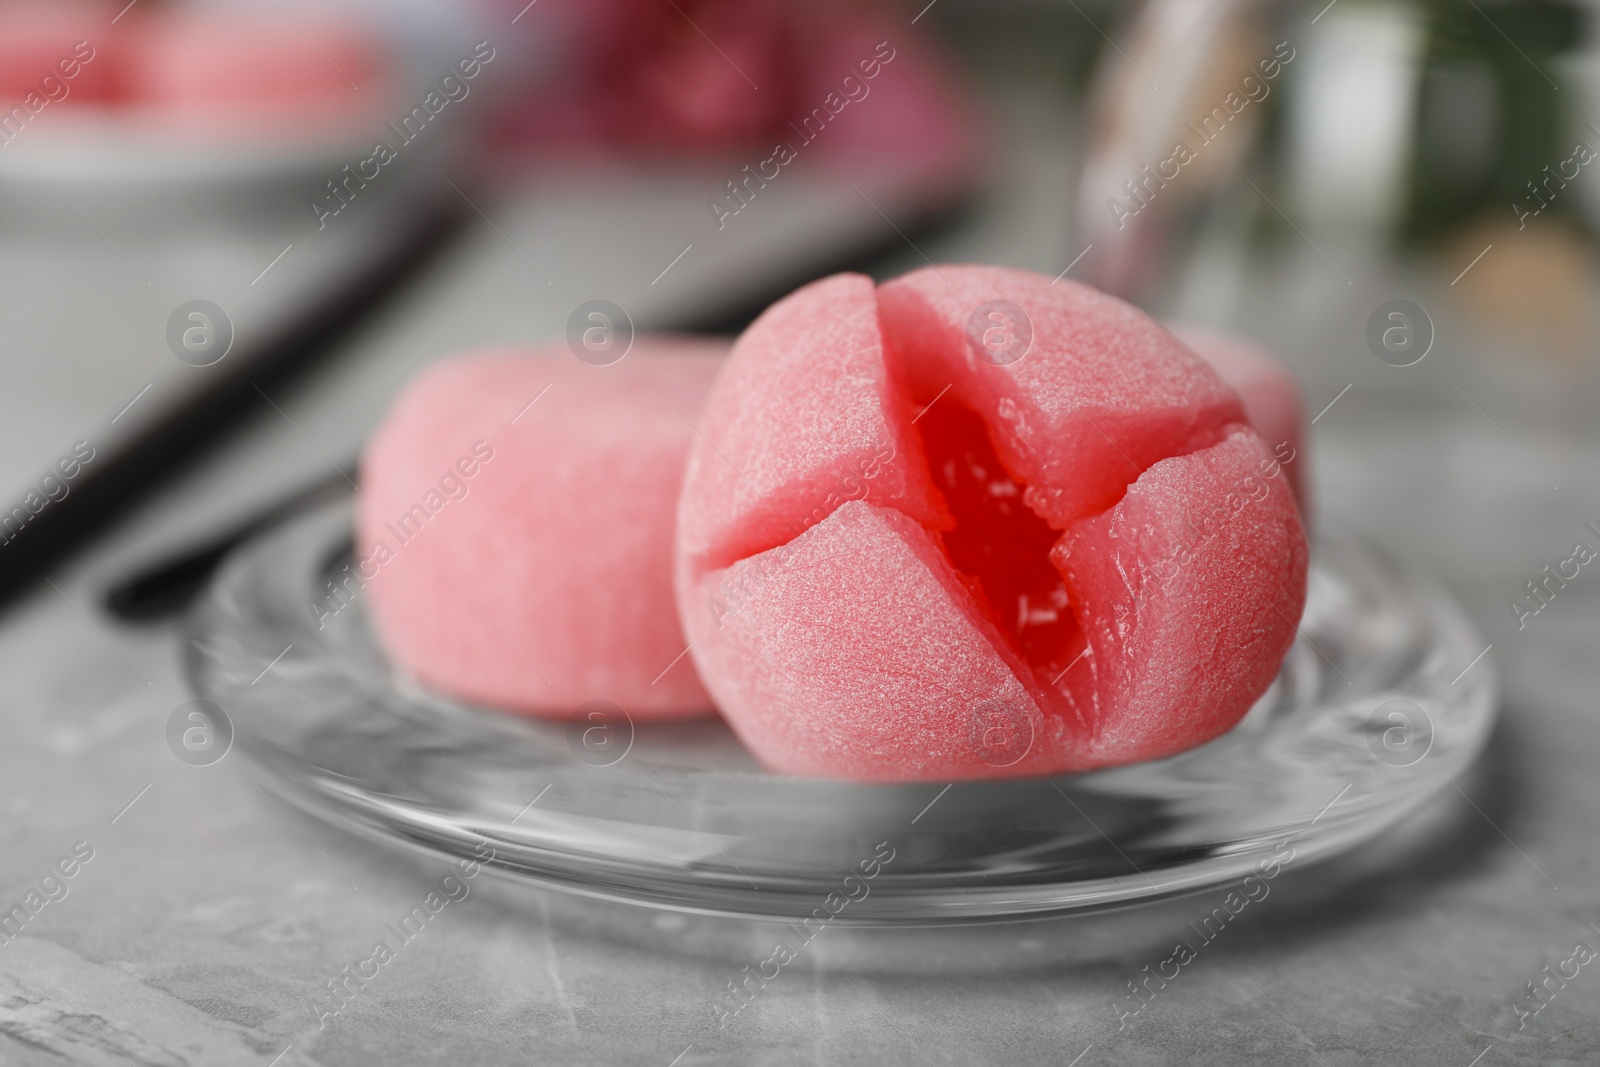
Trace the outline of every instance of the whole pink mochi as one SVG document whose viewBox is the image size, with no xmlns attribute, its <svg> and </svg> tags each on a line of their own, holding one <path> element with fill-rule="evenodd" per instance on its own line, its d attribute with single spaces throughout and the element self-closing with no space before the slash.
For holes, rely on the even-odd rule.
<svg viewBox="0 0 1600 1067">
<path fill-rule="evenodd" d="M 1280 462 L 1248 421 L 1238 395 L 1183 343 L 1135 308 L 1090 288 L 998 266 L 932 266 L 877 287 L 866 277 L 842 274 L 808 285 L 768 309 L 736 342 L 691 450 L 680 506 L 675 568 L 679 607 L 699 672 L 730 725 L 767 768 L 786 773 L 883 782 L 1063 773 L 1172 755 L 1230 730 L 1274 681 L 1304 605 L 1308 551 L 1300 515 Z"/>
<path fill-rule="evenodd" d="M 566 349 L 489 351 L 441 362 L 418 375 L 400 395 L 363 453 L 358 501 L 356 563 L 383 644 L 396 662 L 427 686 L 467 701 L 534 715 L 560 716 L 592 698 L 613 701 L 638 720 L 705 714 L 712 707 L 688 657 L 673 598 L 671 556 L 673 519 L 694 425 L 728 350 L 726 342 L 640 338 L 621 362 L 603 368 L 578 362 Z"/>
</svg>

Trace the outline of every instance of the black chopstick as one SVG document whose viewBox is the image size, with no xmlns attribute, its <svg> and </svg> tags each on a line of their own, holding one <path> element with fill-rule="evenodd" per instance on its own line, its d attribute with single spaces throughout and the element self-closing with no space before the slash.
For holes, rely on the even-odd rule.
<svg viewBox="0 0 1600 1067">
<path fill-rule="evenodd" d="M 32 517 L 23 529 L 0 547 L 0 605 L 32 587 L 53 565 L 158 485 L 186 468 L 209 444 L 242 421 L 260 403 L 257 388 L 280 384 L 329 354 L 421 272 L 463 229 L 469 214 L 456 197 L 418 206 L 396 225 L 405 227 L 383 255 L 336 287 L 260 343 L 217 366 L 207 385 L 166 418 L 152 423 L 122 447 L 102 453 L 74 479 L 71 493 Z M 118 586 L 129 594 L 151 571 Z M 165 581 L 171 586 L 181 568 L 174 568 Z M 201 580 L 215 563 L 214 559 L 199 572 Z"/>
</svg>

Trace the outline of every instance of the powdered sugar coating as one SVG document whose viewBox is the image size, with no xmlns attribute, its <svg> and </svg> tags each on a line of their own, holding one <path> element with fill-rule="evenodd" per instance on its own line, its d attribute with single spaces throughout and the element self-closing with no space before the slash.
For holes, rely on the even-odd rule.
<svg viewBox="0 0 1600 1067">
<path fill-rule="evenodd" d="M 990 266 L 948 265 L 917 270 L 880 287 L 883 326 L 920 391 L 930 396 L 949 383 L 951 395 L 976 412 L 993 430 L 1000 455 L 1015 476 L 1029 484 L 1029 503 L 1055 528 L 1111 505 L 1132 478 L 1158 460 L 1216 442 L 1227 425 L 1244 418 L 1237 396 L 1189 349 L 1138 309 L 1089 287 L 1025 271 Z M 968 322 L 980 306 L 1002 299 L 1020 308 L 1031 324 L 1032 341 L 1025 357 L 998 367 L 978 357 L 968 339 Z"/>
<path fill-rule="evenodd" d="M 1171 754 L 1220 734 L 1240 719 L 1275 677 L 1303 608 L 1308 554 L 1297 505 L 1277 463 L 1254 431 L 1236 426 L 1219 445 L 1159 462 L 1148 468 L 1109 511 L 1075 523 L 1051 553 L 1066 583 L 1092 650 L 1093 674 L 1078 677 L 1079 703 L 1095 708 L 1093 728 L 1086 739 L 1091 763 L 1123 763 Z"/>
<path fill-rule="evenodd" d="M 872 281 L 861 275 L 839 274 L 805 286 L 767 309 L 742 335 L 707 405 L 703 428 L 707 443 L 691 452 L 684 499 L 693 503 L 680 514 L 679 549 L 697 566 L 721 566 L 788 541 L 849 499 L 864 499 L 897 507 L 923 522 L 938 522 L 925 466 L 907 429 L 906 399 L 885 362 Z"/>
<path fill-rule="evenodd" d="M 1021 664 L 978 610 L 929 532 L 898 511 L 850 500 L 794 541 L 696 579 L 685 591 L 685 623 L 707 677 L 717 679 L 716 695 L 741 739 L 774 771 L 873 780 L 996 776 L 1055 769 L 1064 732 L 1060 720 L 1042 713 L 1028 687 L 1018 680 Z M 987 726 L 974 713 L 991 701 L 1026 719 L 1027 751 L 1006 768 L 986 763 L 973 735 Z"/>
</svg>

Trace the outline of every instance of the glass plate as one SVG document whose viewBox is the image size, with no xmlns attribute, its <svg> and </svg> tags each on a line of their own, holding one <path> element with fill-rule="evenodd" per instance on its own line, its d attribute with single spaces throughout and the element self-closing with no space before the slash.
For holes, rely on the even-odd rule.
<svg viewBox="0 0 1600 1067">
<path fill-rule="evenodd" d="M 318 629 L 317 611 L 335 572 L 350 559 L 351 513 L 348 499 L 294 517 L 234 553 L 188 621 L 187 670 L 197 695 L 227 712 L 235 746 L 260 766 L 267 788 L 305 811 L 373 839 L 449 859 L 487 856 L 486 867 L 509 878 L 591 897 L 684 912 L 762 920 L 818 915 L 846 925 L 944 925 L 1090 912 L 1183 894 L 1269 870 L 1292 854 L 1296 867 L 1367 841 L 1414 814 L 1476 759 L 1494 725 L 1496 684 L 1483 641 L 1443 591 L 1350 533 L 1335 531 L 1317 543 L 1301 632 L 1276 682 L 1237 728 L 1204 746 L 1165 760 L 1056 778 L 885 786 L 783 777 L 762 771 L 719 720 L 633 727 L 623 718 L 534 721 L 467 706 L 422 689 L 389 664 L 374 640 L 360 595 Z"/>
</svg>

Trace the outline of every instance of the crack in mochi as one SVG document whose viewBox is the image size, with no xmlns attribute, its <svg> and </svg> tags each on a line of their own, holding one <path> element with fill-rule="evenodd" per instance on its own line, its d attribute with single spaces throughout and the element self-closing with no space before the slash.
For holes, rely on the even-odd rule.
<svg viewBox="0 0 1600 1067">
<path fill-rule="evenodd" d="M 684 625 L 721 706 L 736 710 L 729 720 L 745 743 L 775 771 L 807 775 L 841 775 L 863 780 L 1046 773 L 1062 767 L 1065 732 L 1057 718 L 1045 714 L 1021 679 L 1025 671 L 949 565 L 933 534 L 897 510 L 849 500 L 793 541 L 695 579 L 688 588 L 690 602 L 713 597 L 712 585 L 729 585 L 752 593 L 719 617 L 690 609 Z M 1001 705 L 1024 729 L 1033 742 L 1014 764 L 987 763 L 973 743 L 974 706 Z"/>
<path fill-rule="evenodd" d="M 1230 424 L 1245 421 L 1240 401 L 1203 360 L 1142 312 L 1097 290 L 1068 281 L 1053 283 L 1042 275 L 1000 267 L 953 265 L 916 271 L 881 285 L 877 293 L 886 341 L 917 395 L 930 398 L 948 385 L 952 396 L 977 414 L 991 430 L 1000 457 L 1014 477 L 1028 486 L 1027 502 L 1055 529 L 1111 506 L 1137 475 L 1159 460 L 1215 444 Z M 1031 324 L 1032 342 L 1023 358 L 1001 367 L 979 359 L 968 342 L 968 321 L 976 308 L 1000 299 L 1021 307 Z"/>
<path fill-rule="evenodd" d="M 1239 425 L 1213 447 L 1159 462 L 1143 473 L 1114 508 L 1072 524 L 1051 554 L 1069 589 L 1097 665 L 1095 684 L 1100 716 L 1091 744 L 1094 763 L 1123 763 L 1171 754 L 1217 735 L 1237 722 L 1272 681 L 1291 644 L 1304 604 L 1309 553 L 1298 507 L 1270 452 L 1254 430 Z"/>
<path fill-rule="evenodd" d="M 924 450 L 951 521 L 942 538 L 948 556 L 1029 672 L 1024 677 L 1052 712 L 1075 719 L 1088 739 L 1101 731 L 1106 714 L 1099 660 L 1107 651 L 1086 639 L 1084 620 L 1092 611 L 1084 590 L 1073 590 L 1051 558 L 1059 539 L 1074 522 L 1112 509 L 1153 464 L 1210 447 L 1244 417 L 1239 400 L 1205 363 L 1157 323 L 1120 301 L 1072 282 L 1058 285 L 1030 272 L 958 265 L 920 270 L 879 287 L 880 314 L 890 361 L 913 391 Z M 1031 325 L 1031 344 L 1020 360 L 999 366 L 978 357 L 968 339 L 971 310 L 1000 299 L 1020 307 Z"/>
<path fill-rule="evenodd" d="M 695 448 L 686 473 L 684 499 L 695 503 L 679 513 L 678 544 L 697 569 L 724 566 L 788 541 L 851 498 L 892 506 L 933 527 L 947 520 L 938 510 L 914 436 L 907 433 L 906 392 L 885 361 L 872 280 L 860 275 L 840 274 L 809 284 L 771 306 L 741 335 L 705 409 L 704 437 L 711 451 Z"/>
<path fill-rule="evenodd" d="M 1055 712 L 1073 712 L 1087 728 L 1091 721 L 1072 700 L 1071 692 L 1052 685 L 1081 659 L 1087 648 L 1063 578 L 1049 556 L 1060 536 L 1025 503 L 1026 485 L 1011 477 L 996 453 L 988 426 L 958 401 L 945 396 L 924 409 L 917 423 L 932 478 L 952 519 L 938 540 L 948 561 L 1024 668 L 1022 676 L 1038 693 L 1056 692 L 1046 703 Z M 1060 706 L 1064 696 L 1071 708 Z"/>
<path fill-rule="evenodd" d="M 1283 363 L 1251 341 L 1200 325 L 1173 324 L 1170 330 L 1210 365 L 1240 397 L 1248 420 L 1283 464 L 1301 510 L 1302 520 L 1309 527 L 1311 512 L 1309 464 L 1304 437 L 1306 423 L 1303 401 L 1298 383 Z"/>
</svg>

